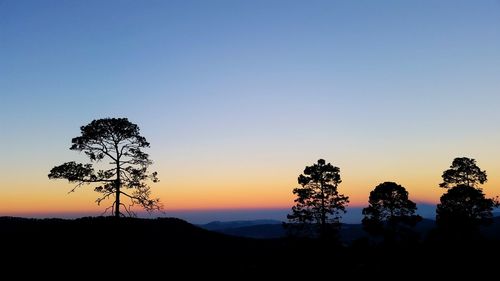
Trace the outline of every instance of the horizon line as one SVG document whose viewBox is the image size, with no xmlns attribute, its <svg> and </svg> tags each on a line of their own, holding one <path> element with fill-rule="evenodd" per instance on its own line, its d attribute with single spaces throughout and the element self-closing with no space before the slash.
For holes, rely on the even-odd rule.
<svg viewBox="0 0 500 281">
<path fill-rule="evenodd" d="M 285 210 L 291 209 L 291 206 L 277 206 L 273 207 L 230 207 L 210 208 L 212 207 L 204 208 L 186 208 L 164 209 L 160 212 L 156 211 L 151 213 L 146 212 L 148 211 L 140 210 L 134 212 L 139 215 L 144 215 L 151 216 L 163 214 L 164 215 L 168 215 L 169 212 L 179 213 L 180 212 L 205 212 L 203 211 L 212 212 L 219 212 L 242 211 L 260 211 Z M 19 216 L 32 215 L 36 216 L 59 215 L 82 215 L 87 214 L 91 215 L 106 216 L 101 211 L 95 210 L 90 210 L 86 209 L 88 210 L 74 211 L 28 211 L 0 212 L 0 216 Z M 356 205 L 348 205 L 345 209 L 355 208 L 357 209 L 366 207 L 367 205 L 354 204 Z M 418 205 L 437 205 L 437 203 L 422 201 L 416 201 L 415 203 Z"/>
</svg>

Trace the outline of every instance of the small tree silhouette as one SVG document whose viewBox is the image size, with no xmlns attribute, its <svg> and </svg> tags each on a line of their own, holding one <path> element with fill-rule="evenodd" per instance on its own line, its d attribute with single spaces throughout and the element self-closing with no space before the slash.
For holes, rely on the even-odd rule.
<svg viewBox="0 0 500 281">
<path fill-rule="evenodd" d="M 325 238 L 330 234 L 335 233 L 340 227 L 341 214 L 345 212 L 345 207 L 349 202 L 348 197 L 338 193 L 337 189 L 341 181 L 339 168 L 332 165 L 330 163 L 326 164 L 325 160 L 319 159 L 316 164 L 306 167 L 303 174 L 298 177 L 298 182 L 301 186 L 293 190 L 293 194 L 298 195 L 294 201 L 296 205 L 292 207 L 292 213 L 287 216 L 291 224 L 288 226 L 301 226 L 308 230 L 315 230 L 321 238 Z"/>
<path fill-rule="evenodd" d="M 104 211 L 113 210 L 114 216 L 119 217 L 124 214 L 119 210 L 121 205 L 129 215 L 134 215 L 131 207 L 137 203 L 149 212 L 162 209 L 159 199 L 150 199 L 151 190 L 145 181 L 149 179 L 154 182 L 158 182 L 157 173 L 148 173 L 148 168 L 152 163 L 148 155 L 141 150 L 151 145 L 140 134 L 138 125 L 129 122 L 127 118 L 106 118 L 93 121 L 89 124 L 81 127 L 81 136 L 72 139 L 71 150 L 82 151 L 89 157 L 91 163 L 101 163 L 105 159 L 110 159 L 111 168 L 96 170 L 92 164 L 85 164 L 70 162 L 52 168 L 48 176 L 51 179 L 64 179 L 77 184 L 70 192 L 85 184 L 100 184 L 93 189 L 102 194 L 96 201 L 99 205 L 104 200 L 114 196 L 114 203 Z M 130 205 L 126 206 L 121 200 L 121 195 L 130 199 Z M 124 190 L 132 189 L 131 193 Z"/>
<path fill-rule="evenodd" d="M 487 181 L 486 171 L 481 170 L 476 164 L 476 160 L 464 157 L 454 159 L 450 168 L 443 173 L 443 182 L 439 186 L 449 189 L 441 198 L 436 210 L 436 221 L 441 230 L 458 235 L 468 235 L 477 233 L 480 225 L 489 225 L 492 221 L 492 211 L 495 206 L 498 206 L 498 200 L 486 198 L 482 190 L 478 186 Z"/>
<path fill-rule="evenodd" d="M 386 242 L 391 242 L 399 238 L 409 238 L 409 235 L 412 234 L 411 227 L 421 220 L 420 216 L 414 214 L 417 208 L 415 203 L 408 198 L 408 193 L 404 187 L 394 182 L 385 182 L 376 186 L 374 190 L 370 192 L 369 201 L 369 206 L 362 210 L 364 216 L 362 223 L 365 230 L 372 235 L 376 236 L 383 235 Z"/>
</svg>

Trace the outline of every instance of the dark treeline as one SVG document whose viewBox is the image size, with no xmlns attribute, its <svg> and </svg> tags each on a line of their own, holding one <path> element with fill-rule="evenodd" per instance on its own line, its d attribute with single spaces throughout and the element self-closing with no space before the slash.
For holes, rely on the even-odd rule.
<svg viewBox="0 0 500 281">
<path fill-rule="evenodd" d="M 478 167 L 475 160 L 467 157 L 454 158 L 451 167 L 444 171 L 442 176 L 443 182 L 438 186 L 448 190 L 442 196 L 436 210 L 436 218 L 437 228 L 432 232 L 431 239 L 446 241 L 454 240 L 461 241 L 481 239 L 480 227 L 490 225 L 493 221 L 492 210 L 500 205 L 498 199 L 486 198 L 480 185 L 487 181 L 487 173 Z M 340 169 L 320 158 L 314 165 L 305 167 L 304 173 L 298 177 L 298 182 L 301 186 L 294 189 L 296 205 L 292 207 L 292 213 L 288 215 L 289 223 L 285 225 L 288 229 L 291 236 L 300 237 L 315 237 L 323 241 L 338 242 L 337 234 L 341 226 L 341 218 L 349 201 L 347 196 L 339 193 L 338 186 L 341 182 Z M 423 219 L 416 214 L 417 208 L 415 203 L 409 199 L 409 194 L 404 187 L 394 182 L 385 182 L 376 186 L 370 193 L 368 206 L 362 210 L 364 216 L 362 223 L 365 231 L 372 236 L 370 243 L 399 244 L 415 243 L 422 239 L 412 228 Z"/>
</svg>

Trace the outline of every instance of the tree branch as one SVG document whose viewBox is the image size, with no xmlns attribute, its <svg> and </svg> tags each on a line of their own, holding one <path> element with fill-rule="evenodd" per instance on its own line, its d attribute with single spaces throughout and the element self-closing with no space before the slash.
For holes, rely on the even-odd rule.
<svg viewBox="0 0 500 281">
<path fill-rule="evenodd" d="M 130 217 L 136 217 L 136 214 L 130 209 L 130 205 L 128 208 L 125 204 L 121 203 L 119 204 L 124 207 L 127 213 Z M 135 204 L 131 204 L 132 207 Z"/>
<path fill-rule="evenodd" d="M 107 147 L 106 149 L 95 147 L 89 145 L 85 145 L 86 148 L 90 150 L 95 150 L 99 151 L 103 153 L 115 161 L 116 161 L 118 160 L 109 153 Z M 103 146 L 105 147 L 104 144 Z"/>
<path fill-rule="evenodd" d="M 96 202 L 99 206 L 100 204 L 103 200 L 110 198 L 109 197 L 114 194 L 114 192 L 113 191 L 109 191 L 107 192 L 101 197 L 96 199 Z"/>
</svg>

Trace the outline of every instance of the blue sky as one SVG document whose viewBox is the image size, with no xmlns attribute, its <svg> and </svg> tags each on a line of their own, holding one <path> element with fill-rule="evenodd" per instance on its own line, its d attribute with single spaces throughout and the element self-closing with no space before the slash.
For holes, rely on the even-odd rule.
<svg viewBox="0 0 500 281">
<path fill-rule="evenodd" d="M 442 190 L 436 188 L 442 172 L 457 155 L 476 158 L 490 174 L 491 187 L 500 181 L 500 134 L 498 130 L 500 119 L 500 1 L 26 1 L 0 0 L 0 144 L 1 162 L 0 194 L 9 201 L 19 200 L 17 212 L 33 212 L 21 202 L 28 193 L 43 211 L 53 205 L 62 204 L 58 212 L 73 211 L 62 202 L 79 199 L 77 193 L 69 200 L 64 188 L 46 180 L 46 173 L 53 165 L 74 159 L 77 155 L 67 149 L 71 139 L 79 133 L 78 128 L 96 118 L 123 116 L 138 124 L 152 145 L 151 154 L 162 181 L 158 192 L 169 207 L 176 209 L 231 207 L 284 207 L 292 204 L 291 192 L 302 169 L 322 157 L 340 167 L 344 177 L 343 191 L 359 205 L 366 201 L 369 191 L 381 181 L 394 180 L 404 185 L 417 200 L 436 203 Z M 94 208 L 92 200 L 82 196 L 89 209 Z M 499 193 L 489 186 L 486 192 Z"/>
</svg>

